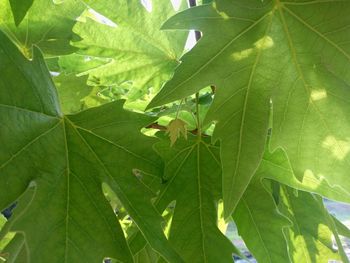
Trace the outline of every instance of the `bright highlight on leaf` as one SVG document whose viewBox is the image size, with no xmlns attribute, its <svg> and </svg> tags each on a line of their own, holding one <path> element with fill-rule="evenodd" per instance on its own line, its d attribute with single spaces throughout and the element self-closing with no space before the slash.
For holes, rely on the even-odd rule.
<svg viewBox="0 0 350 263">
<path fill-rule="evenodd" d="M 67 59 L 71 60 L 71 58 L 61 58 L 61 63 L 65 65 L 66 70 L 69 69 L 81 75 L 88 74 L 90 82 L 95 85 L 114 86 L 119 85 L 125 82 L 131 82 L 133 89 L 142 90 L 140 97 L 149 93 L 148 88 L 152 88 L 153 93 L 158 91 L 165 81 L 171 77 L 174 69 L 178 64 L 178 59 L 182 54 L 187 34 L 186 32 L 171 33 L 159 30 L 165 21 L 175 13 L 171 0 L 157 1 L 145 7 L 139 0 L 97 1 L 86 1 L 90 6 L 118 25 L 116 27 L 112 27 L 103 23 L 99 23 L 87 17 L 84 21 L 78 22 L 74 28 L 74 32 L 80 36 L 80 41 L 73 42 L 73 45 L 79 49 L 78 54 L 82 57 L 88 56 L 93 60 L 104 58 L 106 62 L 81 71 L 75 67 L 84 64 L 83 60 L 77 60 L 72 63 L 64 63 Z M 182 10 L 185 1 L 182 0 Z"/>
</svg>

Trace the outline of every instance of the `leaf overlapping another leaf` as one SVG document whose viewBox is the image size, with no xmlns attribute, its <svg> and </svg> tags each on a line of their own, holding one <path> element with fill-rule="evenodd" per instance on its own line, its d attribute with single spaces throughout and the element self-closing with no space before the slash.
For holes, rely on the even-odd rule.
<svg viewBox="0 0 350 263">
<path fill-rule="evenodd" d="M 12 5 L 10 6 L 9 1 L 2 1 L 0 11 L 0 29 L 7 34 L 10 39 L 19 47 L 26 56 L 30 57 L 32 53 L 32 45 L 39 46 L 45 56 L 54 56 L 73 53 L 75 48 L 70 45 L 70 42 L 75 35 L 72 31 L 72 29 L 77 19 L 86 8 L 85 4 L 78 0 L 53 1 L 41 0 L 35 0 L 20 24 L 16 26 L 11 9 L 11 7 L 16 6 L 16 8 L 22 9 L 24 5 L 23 3 L 19 4 L 20 3 L 12 4 L 16 1 L 11 1 Z"/>
<path fill-rule="evenodd" d="M 7 186 L 5 191 L 0 191 L 0 209 L 4 208 L 21 196 L 30 185 L 35 189 L 32 199 L 26 208 L 8 223 L 11 231 L 24 233 L 29 262 L 46 262 L 54 260 L 68 262 L 100 262 L 107 256 L 123 262 L 134 262 L 117 219 L 102 192 L 101 186 L 103 182 L 107 183 L 117 195 L 152 247 L 172 262 L 183 262 L 168 244 L 161 228 L 161 217 L 151 203 L 152 194 L 145 188 L 131 171 L 136 168 L 155 175 L 159 174 L 160 163 L 151 148 L 155 140 L 140 134 L 139 130 L 153 120 L 152 118 L 123 110 L 121 101 L 108 104 L 73 115 L 64 116 L 61 112 L 56 91 L 42 57 L 38 49 L 34 49 L 33 61 L 27 61 L 19 51 L 4 34 L 0 32 L 0 70 L 2 74 L 0 82 L 0 132 L 1 136 L 0 163 L 0 185 Z"/>
<path fill-rule="evenodd" d="M 198 138 L 191 135 L 186 142 L 184 139 L 179 139 L 174 146 L 169 147 L 169 140 L 165 140 L 155 145 L 155 149 L 165 162 L 164 175 L 164 180 L 166 181 L 161 189 L 155 204 L 160 212 L 164 210 L 173 200 L 176 203 L 169 233 L 169 241 L 182 256 L 186 262 L 232 262 L 232 254 L 238 252 L 231 242 L 221 233 L 217 225 L 217 209 L 218 201 L 222 198 L 221 187 L 221 168 L 218 148 Z"/>
<path fill-rule="evenodd" d="M 15 23 L 16 26 L 18 26 L 25 16 L 28 10 L 31 6 L 32 5 L 34 0 L 11 0 L 9 1 L 11 6 L 11 7 Z"/>
<path fill-rule="evenodd" d="M 259 262 L 329 262 L 329 260 L 342 260 L 342 262 L 348 262 L 339 238 L 338 228 L 344 232 L 348 232 L 345 226 L 337 224 L 324 206 L 320 197 L 307 192 L 295 190 L 300 189 L 313 192 L 315 187 L 319 188 L 315 191 L 331 195 L 337 195 L 336 198 L 341 198 L 344 194 L 323 182 L 311 177 L 306 178 L 303 182 L 298 181 L 292 170 L 286 155 L 280 148 L 271 154 L 267 146 L 262 162 L 241 199 L 233 215 L 239 232 L 249 249 Z M 334 247 L 332 237 L 334 236 L 338 249 Z"/>
<path fill-rule="evenodd" d="M 113 1 L 102 1 L 84 0 L 88 5 L 115 23 L 113 26 L 97 22 L 87 16 L 84 21 L 80 21 L 74 28 L 74 32 L 80 36 L 81 40 L 74 42 L 74 46 L 80 49 L 75 56 L 62 57 L 59 62 L 64 70 L 73 71 L 81 75 L 88 74 L 90 83 L 96 85 L 115 86 L 125 82 L 131 82 L 133 89 L 143 90 L 139 97 L 148 93 L 148 88 L 153 88 L 153 93 L 159 90 L 165 81 L 169 79 L 178 63 L 178 59 L 182 53 L 187 36 L 186 32 L 169 33 L 159 30 L 162 24 L 175 13 L 170 0 L 152 2 L 152 9 L 149 13 L 139 0 L 127 1 L 123 0 Z M 93 61 L 100 61 L 102 57 L 106 62 L 81 71 L 77 68 L 83 65 L 87 56 Z M 183 9 L 186 1 L 181 1 Z"/>
<path fill-rule="evenodd" d="M 349 31 L 350 18 L 347 14 L 350 10 L 350 1 L 267 1 L 217 0 L 211 4 L 189 9 L 173 17 L 166 23 L 165 28 L 172 29 L 194 29 L 202 31 L 203 37 L 192 51 L 183 56 L 182 63 L 177 69 L 174 76 L 154 99 L 148 107 L 160 105 L 191 95 L 207 85 L 215 84 L 217 88 L 215 98 L 207 117 L 207 122 L 218 122 L 212 138 L 222 140 L 223 187 L 226 216 L 231 214 L 251 179 L 262 157 L 268 124 L 269 99 L 273 101 L 273 124 L 276 128 L 271 141 L 272 148 L 283 147 L 288 155 L 297 178 L 301 181 L 305 172 L 311 172 L 316 179 L 324 178 L 331 185 L 342 189 L 342 192 L 350 193 L 350 186 L 346 177 L 349 159 L 348 153 L 350 149 L 347 136 L 350 128 L 348 118 L 349 107 L 345 98 L 349 97 L 350 72 Z"/>
</svg>

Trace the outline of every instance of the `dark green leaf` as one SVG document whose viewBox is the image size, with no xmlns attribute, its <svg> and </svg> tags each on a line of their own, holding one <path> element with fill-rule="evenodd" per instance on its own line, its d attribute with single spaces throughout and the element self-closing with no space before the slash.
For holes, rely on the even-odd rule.
<svg viewBox="0 0 350 263">
<path fill-rule="evenodd" d="M 107 183 L 116 194 L 153 248 L 171 262 L 183 262 L 168 244 L 161 228 L 161 217 L 151 203 L 152 194 L 146 189 L 133 173 L 135 168 L 151 174 L 158 175 L 160 165 L 157 158 L 151 149 L 155 139 L 142 135 L 139 130 L 154 120 L 149 117 L 121 109 L 123 102 L 119 101 L 73 115 L 63 115 L 60 108 L 57 93 L 42 57 L 38 49 L 34 49 L 33 60 L 29 61 L 22 55 L 4 34 L 0 32 L 0 70 L 2 74 L 0 85 L 0 136 L 1 140 L 0 159 L 0 185 L 7 185 L 7 191 L 0 191 L 0 209 L 4 208 L 21 196 L 30 185 L 35 192 L 29 204 L 11 221 L 10 230 L 24 233 L 30 262 L 48 262 L 54 259 L 67 262 L 101 262 L 104 257 L 111 257 L 123 262 L 133 262 L 132 257 L 119 224 L 102 191 L 102 183 Z"/>
<path fill-rule="evenodd" d="M 164 179 L 166 182 L 160 192 L 159 196 L 156 201 L 156 205 L 159 211 L 163 211 L 172 201 L 176 202 L 174 213 L 171 222 L 171 226 L 169 236 L 169 240 L 174 247 L 183 257 L 186 262 L 232 262 L 232 254 L 237 252 L 235 248 L 232 244 L 219 230 L 217 224 L 217 208 L 218 202 L 221 197 L 221 170 L 219 158 L 219 153 L 217 148 L 198 138 L 192 136 L 186 141 L 182 139 L 177 141 L 173 147 L 169 148 L 170 140 L 165 140 L 155 145 L 156 150 L 165 161 Z"/>
<path fill-rule="evenodd" d="M 15 24 L 17 26 L 19 25 L 25 16 L 28 10 L 32 5 L 34 0 L 9 0 L 14 18 Z"/>
</svg>

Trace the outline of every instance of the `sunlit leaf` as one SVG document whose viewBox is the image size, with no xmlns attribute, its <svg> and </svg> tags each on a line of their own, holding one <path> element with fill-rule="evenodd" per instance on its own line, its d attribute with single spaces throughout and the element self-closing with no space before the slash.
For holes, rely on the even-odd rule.
<svg viewBox="0 0 350 263">
<path fill-rule="evenodd" d="M 75 47 L 79 48 L 78 54 L 81 56 L 62 58 L 60 64 L 65 66 L 65 70 L 71 70 L 81 74 L 89 74 L 89 82 L 107 86 L 114 85 L 118 85 L 123 82 L 130 81 L 134 89 L 141 89 L 144 91 L 140 95 L 147 94 L 147 89 L 152 87 L 154 91 L 157 91 L 165 81 L 169 79 L 173 73 L 174 69 L 179 63 L 178 59 L 182 53 L 187 35 L 187 32 L 173 33 L 165 32 L 160 30 L 161 25 L 175 12 L 170 0 L 158 1 L 153 1 L 151 13 L 143 6 L 139 0 L 125 1 L 126 0 L 110 1 L 86 1 L 89 5 L 116 24 L 103 23 L 103 19 L 97 16 L 96 20 L 101 22 L 94 21 L 89 14 L 85 20 L 78 23 L 74 28 L 74 32 L 80 36 L 82 40 L 74 43 Z M 87 68 L 83 58 L 89 55 L 91 68 Z M 92 65 L 95 59 L 100 65 Z M 72 64 L 64 62 L 75 60 Z M 106 62 L 101 63 L 102 59 Z M 86 68 L 81 70 L 78 68 Z"/>
<path fill-rule="evenodd" d="M 15 24 L 11 9 L 10 2 L 7 0 L 1 2 L 0 15 L 0 30 L 6 33 L 11 40 L 16 44 L 27 57 L 30 57 L 32 53 L 32 45 L 37 45 L 43 52 L 45 56 L 53 56 L 72 53 L 75 49 L 70 44 L 70 42 L 74 36 L 72 29 L 77 19 L 86 8 L 86 7 L 80 0 L 67 0 L 63 1 L 53 0 L 35 0 L 33 4 L 24 17 L 22 22 L 17 27 Z M 22 10 L 26 4 L 32 1 L 16 1 L 21 2 L 20 9 Z M 10 1 L 15 3 L 15 0 Z M 15 6 L 19 8 L 18 4 Z"/>
<path fill-rule="evenodd" d="M 347 118 L 349 106 L 345 98 L 349 97 L 350 73 L 350 47 L 349 42 L 350 1 L 268 1 L 216 0 L 212 4 L 192 8 L 179 14 L 166 23 L 165 27 L 173 29 L 196 29 L 203 32 L 203 37 L 193 50 L 182 58 L 183 63 L 179 66 L 172 80 L 168 82 L 148 107 L 153 107 L 188 96 L 208 85 L 216 84 L 217 92 L 206 121 L 218 121 L 213 139 L 222 139 L 223 184 L 225 207 L 227 216 L 232 212 L 259 163 L 262 155 L 267 131 L 269 100 L 271 97 L 274 105 L 274 134 L 272 138 L 272 148 L 283 146 L 290 158 L 293 170 L 298 178 L 302 179 L 305 172 L 310 170 L 316 178 L 325 177 L 330 185 L 337 185 L 350 193 L 350 181 L 346 179 L 346 173 L 349 169 L 349 140 L 346 134 L 350 132 L 350 125 Z"/>
</svg>

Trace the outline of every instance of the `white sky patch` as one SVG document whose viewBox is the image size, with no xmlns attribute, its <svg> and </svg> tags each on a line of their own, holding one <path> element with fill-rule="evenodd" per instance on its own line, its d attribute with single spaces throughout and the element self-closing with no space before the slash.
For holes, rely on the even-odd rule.
<svg viewBox="0 0 350 263">
<path fill-rule="evenodd" d="M 92 9 L 88 9 L 89 13 L 93 15 L 96 20 L 97 21 L 103 24 L 113 27 L 117 27 L 117 24 L 112 21 L 104 16 L 100 14 L 94 10 Z"/>
<path fill-rule="evenodd" d="M 50 71 L 51 76 L 56 77 L 60 75 L 60 72 Z"/>
<path fill-rule="evenodd" d="M 175 11 L 178 11 L 180 8 L 181 4 L 181 0 L 171 0 L 171 2 Z"/>
<path fill-rule="evenodd" d="M 145 8 L 148 12 L 152 12 L 152 1 L 150 0 L 141 0 L 141 3 Z"/>
<path fill-rule="evenodd" d="M 196 42 L 195 32 L 194 30 L 190 30 L 185 46 L 185 51 L 188 51 L 192 49 L 195 45 L 197 41 Z"/>
<path fill-rule="evenodd" d="M 140 0 L 142 5 L 145 7 L 148 12 L 152 12 L 152 0 Z M 178 11 L 180 9 L 181 3 L 182 0 L 171 0 L 172 5 L 175 11 Z"/>
</svg>

